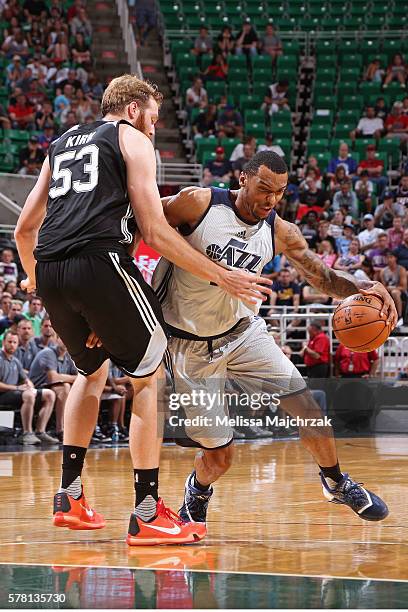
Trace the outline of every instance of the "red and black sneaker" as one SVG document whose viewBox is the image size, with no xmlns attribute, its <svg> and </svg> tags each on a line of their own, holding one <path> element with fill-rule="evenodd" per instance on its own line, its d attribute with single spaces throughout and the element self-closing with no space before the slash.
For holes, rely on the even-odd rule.
<svg viewBox="0 0 408 612">
<path fill-rule="evenodd" d="M 82 491 L 80 499 L 75 499 L 66 493 L 61 491 L 54 496 L 54 505 L 53 524 L 57 527 L 66 527 L 75 530 L 87 530 L 100 529 L 105 527 L 106 523 L 102 515 L 94 511 L 88 504 Z"/>
<path fill-rule="evenodd" d="M 184 522 L 180 516 L 165 506 L 163 501 L 160 497 L 157 503 L 157 513 L 155 518 L 151 522 L 146 522 L 137 517 L 135 513 L 131 514 L 128 533 L 126 541 L 129 546 L 193 543 L 199 541 L 205 537 L 206 533 L 206 527 L 204 523 Z"/>
</svg>

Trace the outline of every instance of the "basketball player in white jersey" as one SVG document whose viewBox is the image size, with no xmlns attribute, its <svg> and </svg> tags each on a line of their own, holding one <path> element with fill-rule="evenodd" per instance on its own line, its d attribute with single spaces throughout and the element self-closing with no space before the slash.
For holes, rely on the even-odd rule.
<svg viewBox="0 0 408 612">
<path fill-rule="evenodd" d="M 173 363 L 176 393 L 191 393 L 195 390 L 204 390 L 209 396 L 221 398 L 208 412 L 208 405 L 184 405 L 186 418 L 210 416 L 212 424 L 227 411 L 223 399 L 226 376 L 252 383 L 256 390 L 279 394 L 281 408 L 293 417 L 322 418 L 321 412 L 299 372 L 268 334 L 264 320 L 257 315 L 261 301 L 252 308 L 228 294 L 221 288 L 161 259 L 154 274 L 153 285 L 160 300 L 171 337 L 169 347 Z M 250 273 L 260 273 L 263 267 L 276 254 L 282 253 L 305 277 L 312 286 L 334 298 L 342 299 L 359 292 L 366 296 L 376 295 L 384 302 L 382 316 L 387 317 L 391 330 L 395 327 L 397 315 L 394 304 L 385 288 L 379 283 L 358 280 L 340 271 L 329 269 L 315 253 L 309 250 L 306 241 L 296 226 L 278 217 L 273 210 L 284 194 L 288 179 L 286 164 L 277 154 L 269 152 L 259 152 L 249 161 L 240 176 L 240 189 L 236 191 L 213 188 L 188 187 L 175 196 L 162 199 L 166 217 L 171 226 L 177 227 L 189 244 L 224 267 L 245 269 Z M 184 501 L 179 515 L 185 520 L 205 523 L 208 504 L 213 491 L 211 485 L 231 466 L 233 431 L 229 426 L 210 426 L 203 424 L 185 428 L 192 445 L 202 448 L 195 458 L 194 471 L 187 478 Z M 319 465 L 324 495 L 333 502 L 347 505 L 363 519 L 375 521 L 384 519 L 388 513 L 387 505 L 378 497 L 358 484 L 340 470 L 333 433 L 331 427 L 300 427 L 300 440 Z"/>
</svg>

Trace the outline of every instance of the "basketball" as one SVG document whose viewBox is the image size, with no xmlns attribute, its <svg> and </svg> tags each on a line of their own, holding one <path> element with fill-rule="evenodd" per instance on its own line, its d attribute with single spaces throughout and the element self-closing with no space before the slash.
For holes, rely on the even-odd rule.
<svg viewBox="0 0 408 612">
<path fill-rule="evenodd" d="M 353 351 L 362 353 L 369 352 L 378 348 L 386 341 L 391 331 L 385 316 L 380 316 L 382 305 L 382 301 L 378 298 L 374 296 L 364 296 L 361 294 L 355 294 L 347 298 L 338 306 L 333 315 L 333 330 L 337 339 L 346 347 Z"/>
</svg>

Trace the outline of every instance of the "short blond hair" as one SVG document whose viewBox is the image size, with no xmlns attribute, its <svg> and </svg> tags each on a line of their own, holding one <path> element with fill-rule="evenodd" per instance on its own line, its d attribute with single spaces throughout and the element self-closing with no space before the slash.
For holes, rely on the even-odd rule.
<svg viewBox="0 0 408 612">
<path fill-rule="evenodd" d="M 125 107 L 133 101 L 137 101 L 143 109 L 148 103 L 150 98 L 153 98 L 160 106 L 163 100 L 163 96 L 156 86 L 148 81 L 144 81 L 133 75 L 129 74 L 125 74 L 112 80 L 104 92 L 101 104 L 101 109 L 102 117 L 110 113 L 115 114 L 119 114 L 124 111 Z"/>
</svg>

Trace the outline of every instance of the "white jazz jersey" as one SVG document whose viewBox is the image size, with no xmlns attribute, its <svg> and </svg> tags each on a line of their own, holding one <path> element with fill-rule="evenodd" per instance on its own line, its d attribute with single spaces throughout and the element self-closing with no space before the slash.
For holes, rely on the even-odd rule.
<svg viewBox="0 0 408 612">
<path fill-rule="evenodd" d="M 152 284 L 161 303 L 166 323 L 173 327 L 193 335 L 205 338 L 221 335 L 229 330 L 241 319 L 258 314 L 261 300 L 251 308 L 219 287 L 201 279 L 161 258 L 153 276 Z M 260 273 L 265 265 L 274 257 L 274 231 L 275 211 L 271 212 L 267 219 L 251 225 L 241 218 L 228 190 L 212 187 L 209 207 L 195 229 L 189 232 L 182 232 L 185 239 L 196 249 L 213 261 L 228 269 L 242 269 L 251 274 Z"/>
</svg>

